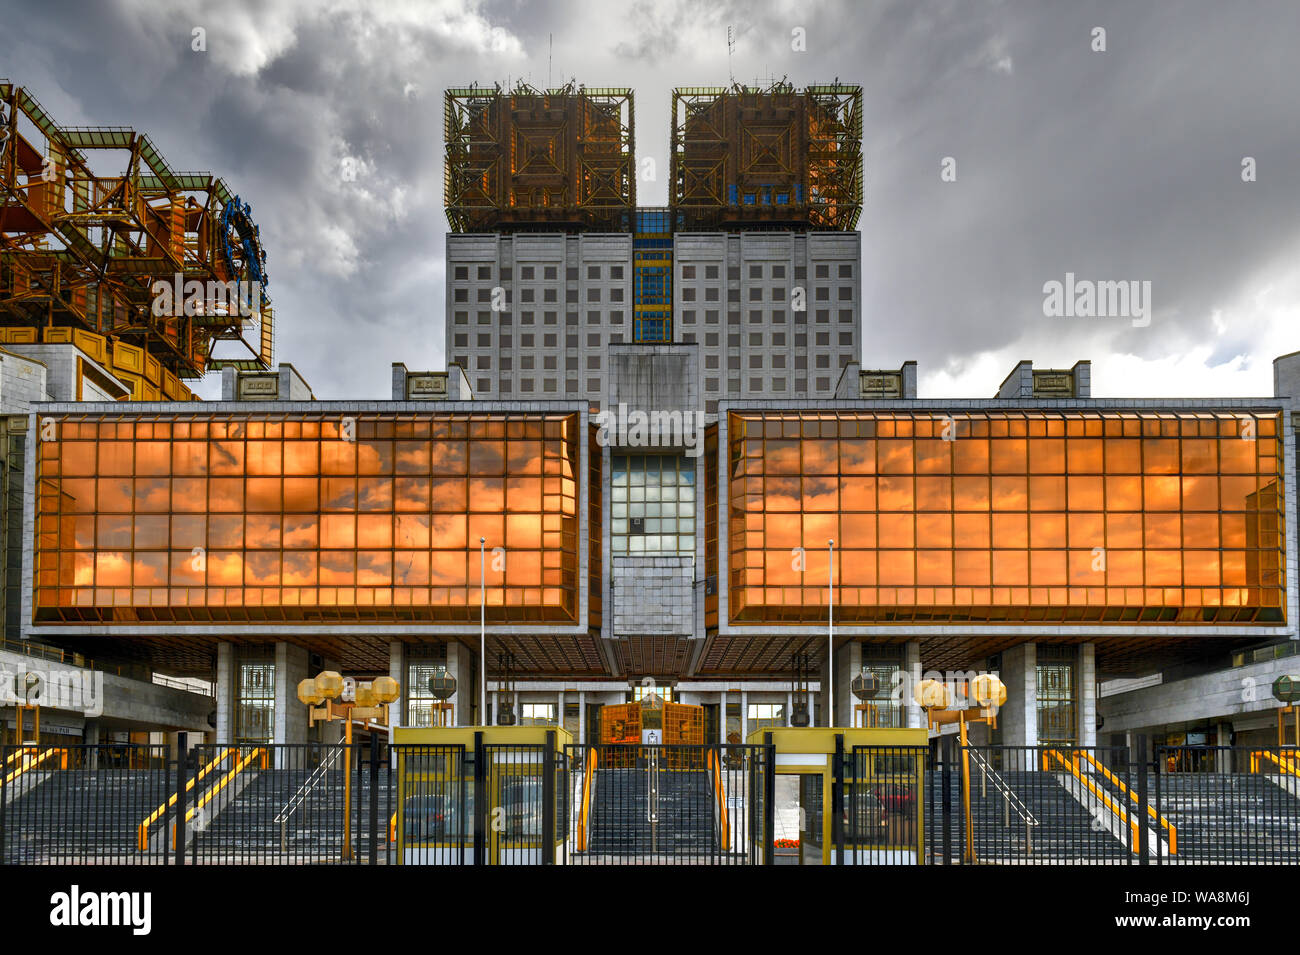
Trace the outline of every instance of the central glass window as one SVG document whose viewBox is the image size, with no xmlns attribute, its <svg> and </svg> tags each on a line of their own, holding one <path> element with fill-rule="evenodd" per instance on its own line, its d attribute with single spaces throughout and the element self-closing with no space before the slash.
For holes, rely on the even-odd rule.
<svg viewBox="0 0 1300 955">
<path fill-rule="evenodd" d="M 235 736 L 238 742 L 266 743 L 272 741 L 274 729 L 275 687 L 275 667 L 273 663 L 241 662 L 239 666 L 237 689 Z"/>
<path fill-rule="evenodd" d="M 1072 743 L 1077 740 L 1075 673 L 1072 648 L 1061 650 L 1056 647 L 1040 647 L 1038 649 L 1039 661 L 1036 668 L 1038 739 L 1041 744 Z"/>
<path fill-rule="evenodd" d="M 682 456 L 654 454 L 612 456 L 611 487 L 611 526 L 612 550 L 614 555 L 693 555 L 695 551 L 695 462 Z"/>
</svg>

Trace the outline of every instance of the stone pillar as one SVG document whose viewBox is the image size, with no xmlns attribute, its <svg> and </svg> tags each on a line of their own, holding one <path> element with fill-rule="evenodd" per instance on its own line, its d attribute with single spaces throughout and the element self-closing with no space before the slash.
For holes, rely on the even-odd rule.
<svg viewBox="0 0 1300 955">
<path fill-rule="evenodd" d="M 467 685 L 470 677 L 469 655 L 460 643 L 448 642 L 447 647 L 446 665 L 448 674 L 456 679 L 456 691 L 448 700 L 453 706 L 450 722 L 453 726 L 468 726 L 471 717 L 469 705 L 461 706 L 462 701 L 471 701 L 477 691 L 476 687 Z"/>
<path fill-rule="evenodd" d="M 914 689 L 922 678 L 922 670 L 919 641 L 909 641 L 904 644 L 903 668 L 903 678 L 901 686 L 903 726 L 910 728 L 921 728 L 927 725 L 925 715 L 915 700 Z"/>
<path fill-rule="evenodd" d="M 1078 647 L 1076 674 L 1077 693 L 1078 697 L 1076 739 L 1077 744 L 1083 747 L 1092 747 L 1097 745 L 1097 686 L 1095 662 L 1095 644 L 1085 643 Z"/>
<path fill-rule="evenodd" d="M 405 644 L 400 641 L 390 641 L 389 650 L 389 668 L 388 675 L 398 683 L 400 693 L 398 698 L 389 705 L 389 723 L 394 727 L 407 725 L 409 710 L 409 698 L 408 675 L 405 663 Z"/>
<path fill-rule="evenodd" d="M 214 688 L 216 708 L 215 742 L 221 744 L 234 742 L 234 706 L 236 691 L 235 657 L 232 644 L 228 642 L 219 642 L 217 649 L 216 684 Z"/>
<path fill-rule="evenodd" d="M 1037 732 L 1036 686 L 1036 644 L 1025 643 L 1002 652 L 1002 671 L 1001 678 L 1007 687 L 1008 701 L 999 714 L 999 723 L 1004 744 L 1016 746 L 1034 746 L 1038 745 Z"/>
<path fill-rule="evenodd" d="M 1225 747 L 1231 746 L 1232 736 L 1232 723 L 1221 722 L 1216 725 L 1216 734 L 1215 745 L 1225 748 L 1217 751 L 1215 771 L 1222 774 L 1229 774 L 1233 772 L 1232 760 L 1233 752 Z"/>
<path fill-rule="evenodd" d="M 307 707 L 297 697 L 298 682 L 308 677 L 309 654 L 305 648 L 284 642 L 278 642 L 275 647 L 275 702 L 273 743 L 302 743 L 307 741 L 308 719 Z M 297 763 L 285 763 L 288 767 Z"/>
<path fill-rule="evenodd" d="M 838 727 L 849 727 L 853 725 L 854 705 L 858 702 L 852 693 L 850 686 L 852 679 L 861 672 L 862 660 L 862 645 L 855 640 L 840 647 L 836 653 L 833 678 L 834 682 L 835 711 L 832 722 Z"/>
</svg>

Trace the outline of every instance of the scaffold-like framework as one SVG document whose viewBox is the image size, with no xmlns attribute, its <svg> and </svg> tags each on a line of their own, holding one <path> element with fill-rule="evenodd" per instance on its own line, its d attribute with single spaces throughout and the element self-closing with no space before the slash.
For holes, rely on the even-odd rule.
<svg viewBox="0 0 1300 955">
<path fill-rule="evenodd" d="M 0 342 L 74 342 L 130 386 L 134 397 L 184 399 L 191 395 L 182 382 L 226 365 L 252 369 L 270 368 L 273 349 L 273 318 L 266 292 L 265 254 L 248 205 L 208 172 L 174 172 L 147 135 L 122 127 L 60 128 L 27 89 L 0 79 Z M 114 156 L 122 162 L 109 171 Z"/>
<path fill-rule="evenodd" d="M 838 83 L 797 89 L 782 81 L 764 88 L 745 86 L 674 89 L 672 104 L 670 204 L 678 227 L 686 230 L 766 227 L 848 231 L 855 228 L 863 203 L 862 87 Z"/>
<path fill-rule="evenodd" d="M 632 90 L 625 88 L 590 89 L 574 84 L 542 91 L 521 82 L 508 92 L 499 88 L 454 88 L 446 91 L 444 122 L 445 155 L 444 178 L 446 212 L 451 230 L 461 232 L 543 229 L 627 231 L 635 203 L 634 105 Z"/>
</svg>

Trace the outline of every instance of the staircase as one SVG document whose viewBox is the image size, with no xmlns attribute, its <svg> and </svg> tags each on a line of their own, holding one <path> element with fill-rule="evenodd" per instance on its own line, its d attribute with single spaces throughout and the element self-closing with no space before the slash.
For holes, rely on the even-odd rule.
<svg viewBox="0 0 1300 955">
<path fill-rule="evenodd" d="M 1277 777 L 1267 773 L 1189 774 L 1170 773 L 1161 776 L 1158 810 L 1178 829 L 1178 854 L 1161 860 L 1166 864 L 1227 862 L 1300 863 L 1300 801 L 1277 781 Z"/>
<path fill-rule="evenodd" d="M 345 796 L 342 766 L 318 779 L 283 823 L 276 821 L 314 772 L 313 768 L 262 770 L 195 839 L 200 861 L 223 862 L 338 862 L 342 857 Z M 357 852 L 367 852 L 371 796 L 368 769 L 358 774 L 353 770 L 351 816 L 353 845 Z M 381 848 L 385 843 L 389 818 L 393 812 L 388 771 L 381 770 L 376 791 Z"/>
<path fill-rule="evenodd" d="M 653 833 L 649 817 L 649 770 L 641 767 L 595 770 L 592 798 L 589 850 L 594 855 L 698 856 L 716 855 L 720 851 L 716 827 L 716 803 L 708 773 L 701 769 L 660 769 L 658 773 L 658 818 Z"/>
<path fill-rule="evenodd" d="M 171 795 L 175 775 L 165 770 L 71 769 L 50 771 L 44 780 L 13 801 L 7 812 L 3 864 L 113 863 L 143 861 L 137 845 L 139 823 Z M 144 856 L 145 861 L 165 861 L 161 849 Z"/>
<path fill-rule="evenodd" d="M 1063 786 L 1056 772 L 1001 770 L 1000 775 L 1038 823 L 1028 828 L 1014 810 L 1007 814 L 1002 796 L 990 781 L 981 793 L 980 772 L 972 766 L 972 824 L 977 862 L 989 864 L 1024 864 L 1116 862 L 1129 862 L 1130 850 L 1095 819 Z M 952 817 L 950 847 L 954 862 L 961 859 L 965 843 L 960 771 L 955 769 L 950 773 L 949 795 Z M 942 807 L 941 773 L 933 770 L 927 773 L 931 796 L 927 801 L 930 812 L 927 841 L 935 855 L 942 851 L 941 817 Z"/>
</svg>

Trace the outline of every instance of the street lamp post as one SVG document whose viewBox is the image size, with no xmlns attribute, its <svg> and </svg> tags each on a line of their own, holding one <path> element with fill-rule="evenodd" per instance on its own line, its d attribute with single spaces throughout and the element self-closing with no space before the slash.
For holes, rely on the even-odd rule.
<svg viewBox="0 0 1300 955">
<path fill-rule="evenodd" d="M 486 666 L 487 660 L 486 651 L 485 606 L 485 537 L 480 537 L 480 595 L 481 599 L 480 612 L 480 694 L 479 725 L 486 725 L 486 709 L 487 705 L 486 688 Z"/>
<path fill-rule="evenodd" d="M 337 671 L 323 671 L 315 678 L 301 680 L 297 688 L 298 699 L 309 706 L 309 725 L 314 726 L 317 720 L 328 722 L 343 720 L 345 728 L 344 773 L 344 823 L 342 860 L 346 862 L 352 858 L 351 835 L 351 804 L 352 796 L 351 763 L 354 719 L 379 721 L 388 724 L 388 705 L 400 696 L 400 685 L 389 676 L 381 676 L 369 682 L 355 684 L 353 699 L 335 703 L 344 693 L 345 681 Z"/>
<path fill-rule="evenodd" d="M 834 540 L 829 538 L 828 543 L 828 669 L 827 677 L 828 699 L 828 727 L 835 727 L 834 707 L 833 634 L 833 613 L 834 591 L 833 583 L 834 575 Z"/>
</svg>

